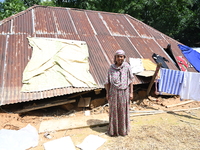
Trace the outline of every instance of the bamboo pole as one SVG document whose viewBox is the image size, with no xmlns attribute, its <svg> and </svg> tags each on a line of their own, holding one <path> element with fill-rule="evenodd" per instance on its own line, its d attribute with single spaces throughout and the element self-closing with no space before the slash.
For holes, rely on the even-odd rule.
<svg viewBox="0 0 200 150">
<path fill-rule="evenodd" d="M 163 111 L 158 110 L 156 111 L 146 111 L 147 112 L 145 113 L 135 114 L 131 114 L 130 117 L 139 116 L 147 115 L 151 115 L 165 113 L 178 112 L 182 111 L 186 111 L 200 109 L 200 107 L 198 107 L 196 108 L 182 109 L 177 110 Z M 145 112 L 145 111 L 134 111 L 138 113 L 141 112 Z M 133 110 L 132 112 L 134 112 Z"/>
<path fill-rule="evenodd" d="M 195 101 L 193 100 L 188 100 L 190 101 L 185 101 L 181 103 L 170 105 L 166 106 L 166 108 L 174 107 L 177 106 L 187 104 Z"/>
</svg>

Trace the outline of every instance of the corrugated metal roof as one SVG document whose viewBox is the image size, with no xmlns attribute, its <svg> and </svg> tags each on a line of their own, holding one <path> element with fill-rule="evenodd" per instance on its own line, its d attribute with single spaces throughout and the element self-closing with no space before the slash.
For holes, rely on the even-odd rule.
<svg viewBox="0 0 200 150">
<path fill-rule="evenodd" d="M 179 42 L 154 29 L 129 15 L 96 11 L 83 10 L 66 8 L 39 6 L 33 6 L 28 9 L 10 17 L 0 21 L 0 93 L 0 105 L 10 104 L 41 99 L 92 90 L 94 88 L 75 88 L 69 87 L 50 90 L 37 92 L 24 93 L 20 92 L 22 85 L 22 74 L 25 67 L 31 58 L 32 50 L 28 43 L 27 37 L 34 37 L 57 38 L 86 41 L 89 49 L 89 53 L 90 71 L 98 85 L 98 88 L 104 88 L 103 84 L 110 64 L 113 62 L 113 53 L 118 49 L 124 49 L 128 57 L 141 58 L 148 58 L 154 61 L 151 56 L 154 52 L 164 57 L 169 58 L 170 61 L 168 65 L 170 69 L 177 69 L 163 49 L 167 47 L 167 44 L 171 44 L 175 56 L 183 55 L 177 46 Z M 138 84 L 147 83 L 148 79 L 139 77 L 135 77 L 134 84 Z M 192 67 L 189 71 L 195 71 Z"/>
</svg>

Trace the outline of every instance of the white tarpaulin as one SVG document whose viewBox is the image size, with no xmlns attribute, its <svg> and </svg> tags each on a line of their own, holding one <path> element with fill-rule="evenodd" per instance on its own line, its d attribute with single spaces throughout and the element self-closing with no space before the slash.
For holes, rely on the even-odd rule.
<svg viewBox="0 0 200 150">
<path fill-rule="evenodd" d="M 69 40 L 49 38 L 28 38 L 29 44 L 33 47 L 33 51 L 31 59 L 27 65 L 23 73 L 23 86 L 21 91 L 24 92 L 39 91 L 71 86 L 76 87 L 96 87 L 96 84 L 92 76 L 89 71 L 89 67 L 88 56 L 89 58 L 88 48 L 86 42 L 82 41 Z"/>
<path fill-rule="evenodd" d="M 27 126 L 19 130 L 13 130 L 1 129 L 0 132 L 0 150 L 25 150 L 32 147 L 36 147 L 38 144 L 38 140 L 39 138 L 37 130 L 32 126 L 29 123 Z"/>
<path fill-rule="evenodd" d="M 106 140 L 106 139 L 100 137 L 96 135 L 91 135 L 87 136 L 81 144 L 75 145 L 82 150 L 95 150 L 101 146 L 102 145 L 103 145 Z"/>
<path fill-rule="evenodd" d="M 129 58 L 129 60 L 132 72 L 134 74 L 144 71 L 144 66 L 143 68 L 142 60 L 139 58 Z"/>
<path fill-rule="evenodd" d="M 74 147 L 73 141 L 72 141 L 70 136 L 65 136 L 67 137 L 64 137 L 54 140 L 47 142 L 43 144 L 45 150 L 76 150 L 75 145 Z"/>
</svg>

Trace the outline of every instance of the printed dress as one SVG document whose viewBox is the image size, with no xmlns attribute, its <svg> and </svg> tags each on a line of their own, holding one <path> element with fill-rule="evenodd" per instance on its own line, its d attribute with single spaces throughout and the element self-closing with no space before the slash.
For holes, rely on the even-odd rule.
<svg viewBox="0 0 200 150">
<path fill-rule="evenodd" d="M 118 67 L 114 64 L 110 66 L 106 80 L 105 84 L 109 84 L 110 82 L 109 99 L 109 121 L 108 134 L 111 136 L 119 136 L 119 135 L 123 136 L 127 135 L 130 129 L 129 109 L 129 103 L 130 105 L 129 98 L 130 94 L 129 89 L 129 85 L 132 81 L 133 77 L 130 66 L 127 62 L 123 62 L 123 64 L 119 67 Z"/>
</svg>

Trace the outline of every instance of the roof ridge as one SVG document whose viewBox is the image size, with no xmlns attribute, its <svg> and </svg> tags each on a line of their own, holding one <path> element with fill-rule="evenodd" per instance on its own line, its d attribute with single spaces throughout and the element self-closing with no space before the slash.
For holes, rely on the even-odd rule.
<svg viewBox="0 0 200 150">
<path fill-rule="evenodd" d="M 1 25 L 19 16 L 32 9 L 35 7 L 37 7 L 37 5 L 36 5 L 29 7 L 29 8 L 18 13 L 12 15 L 7 18 L 4 19 L 0 21 L 0 25 Z"/>
<path fill-rule="evenodd" d="M 125 14 L 126 16 L 131 18 L 132 19 L 133 19 L 139 23 L 140 23 L 149 29 L 154 31 L 155 32 L 156 32 L 161 35 L 164 36 L 164 37 L 177 42 L 180 43 L 180 42 L 165 34 L 151 26 L 141 21 L 136 18 L 135 18 L 132 16 L 128 14 Z"/>
<path fill-rule="evenodd" d="M 0 21 L 0 25 L 1 25 L 17 17 L 18 17 L 31 10 L 38 7 L 42 7 L 46 8 L 50 7 L 55 8 L 59 8 L 60 9 L 64 7 L 59 7 L 47 6 L 39 5 L 35 5 L 33 6 L 32 6 L 22 11 L 12 15 Z M 66 9 L 65 7 L 64 9 Z"/>
<path fill-rule="evenodd" d="M 89 10 L 76 8 L 62 7 L 47 6 L 39 5 L 35 5 L 33 6 L 32 6 L 28 8 L 27 9 L 20 12 L 12 15 L 2 20 L 0 20 L 0 25 L 1 25 L 15 18 L 20 16 L 21 15 L 22 15 L 27 12 L 35 8 L 40 7 L 48 8 L 59 9 L 67 9 L 80 11 L 91 12 L 91 11 L 103 13 L 115 14 L 122 15 L 129 15 L 127 14 L 118 13 L 112 12 L 101 11 L 95 10 Z"/>
</svg>

